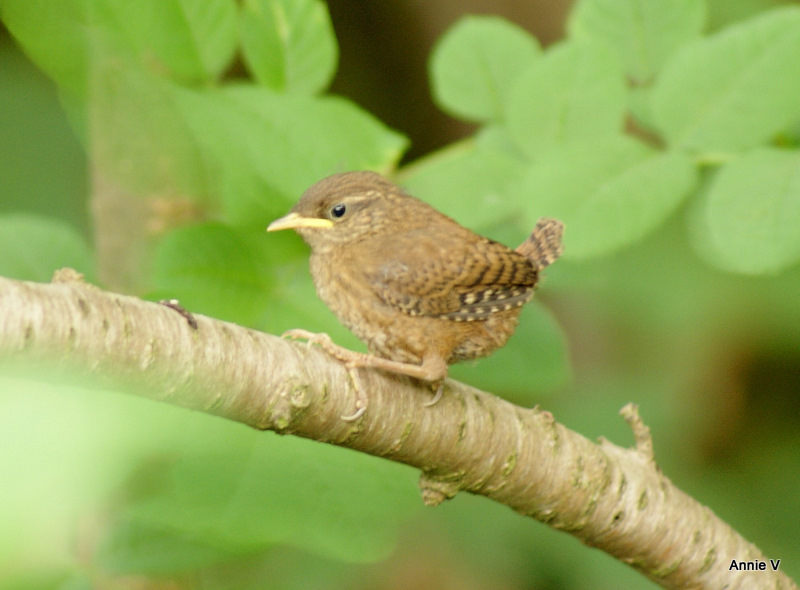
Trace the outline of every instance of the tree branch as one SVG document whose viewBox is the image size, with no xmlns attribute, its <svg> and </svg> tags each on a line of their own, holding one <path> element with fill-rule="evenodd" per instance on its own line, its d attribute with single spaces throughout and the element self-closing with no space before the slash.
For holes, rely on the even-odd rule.
<svg viewBox="0 0 800 590">
<path fill-rule="evenodd" d="M 351 448 L 422 469 L 420 484 L 425 502 L 433 506 L 463 490 L 483 495 L 566 532 L 628 564 L 664 587 L 751 588 L 798 588 L 783 572 L 773 570 L 767 557 L 708 509 L 679 490 L 662 474 L 655 463 L 650 435 L 632 404 L 622 410 L 635 433 L 636 449 L 623 449 L 603 439 L 597 444 L 555 422 L 550 412 L 520 407 L 450 379 L 441 402 L 432 407 L 424 407 L 432 392 L 414 380 L 364 369 L 357 374 L 370 403 L 365 415 L 353 423 L 339 417 L 353 412 L 356 396 L 345 367 L 319 350 L 197 314 L 196 327 L 170 307 L 104 291 L 83 282 L 73 270 L 59 272 L 51 285 L 0 279 L 0 357 L 6 367 L 35 366 L 59 370 L 63 375 L 234 420 L 258 429 L 268 429 Z M 731 561 L 766 562 L 766 571 L 730 571 Z"/>
</svg>

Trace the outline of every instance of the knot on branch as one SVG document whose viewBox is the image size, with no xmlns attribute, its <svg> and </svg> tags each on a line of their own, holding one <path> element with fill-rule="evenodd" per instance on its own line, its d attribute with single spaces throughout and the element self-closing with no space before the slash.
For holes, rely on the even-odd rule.
<svg viewBox="0 0 800 590">
<path fill-rule="evenodd" d="M 278 432 L 286 431 L 296 419 L 301 414 L 310 406 L 311 400 L 310 387 L 308 383 L 292 379 L 287 380 L 285 388 L 281 390 L 274 405 L 271 407 L 269 424 L 265 428 L 271 428 Z"/>
<path fill-rule="evenodd" d="M 655 463 L 654 451 L 652 437 L 649 427 L 645 425 L 640 416 L 638 410 L 638 405 L 633 403 L 627 403 L 620 411 L 620 416 L 621 414 L 631 428 L 634 436 L 636 452 L 644 459 L 649 462 Z"/>
<path fill-rule="evenodd" d="M 73 268 L 66 267 L 55 270 L 55 271 L 51 280 L 52 283 L 79 283 L 84 282 L 84 275 Z"/>
<path fill-rule="evenodd" d="M 462 489 L 463 473 L 440 474 L 436 474 L 429 472 L 425 472 L 420 476 L 419 485 L 421 492 L 423 503 L 428 506 L 436 506 L 453 497 Z"/>
</svg>

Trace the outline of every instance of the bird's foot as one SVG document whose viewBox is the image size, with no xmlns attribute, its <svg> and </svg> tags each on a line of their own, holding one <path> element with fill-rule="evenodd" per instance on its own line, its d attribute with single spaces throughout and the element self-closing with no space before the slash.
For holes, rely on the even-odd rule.
<svg viewBox="0 0 800 590">
<path fill-rule="evenodd" d="M 319 345 L 324 351 L 335 358 L 351 367 L 366 367 L 373 366 L 370 362 L 374 357 L 371 355 L 350 350 L 334 343 L 328 334 L 324 333 L 315 333 L 300 329 L 292 329 L 283 333 L 282 337 L 294 340 L 301 339 L 305 339 L 309 347 L 315 344 Z"/>
<path fill-rule="evenodd" d="M 366 365 L 362 357 L 369 357 L 370 355 L 349 350 L 334 343 L 327 333 L 315 333 L 300 329 L 292 329 L 283 333 L 282 337 L 294 340 L 305 339 L 309 347 L 315 344 L 319 345 L 324 351 L 344 364 L 350 377 L 356 397 L 356 410 L 353 414 L 340 416 L 343 421 L 354 421 L 361 417 L 366 411 L 368 402 L 359 378 L 354 369 Z"/>
<path fill-rule="evenodd" d="M 293 329 L 283 333 L 283 337 L 293 339 L 306 339 L 309 346 L 317 344 L 330 355 L 345 364 L 356 391 L 357 399 L 357 411 L 353 414 L 342 419 L 354 420 L 361 416 L 366 410 L 366 397 L 361 391 L 358 378 L 353 369 L 358 368 L 373 368 L 392 373 L 404 375 L 428 382 L 439 383 L 437 391 L 432 401 L 424 403 L 426 407 L 435 405 L 442 397 L 444 386 L 444 380 L 447 374 L 447 364 L 439 354 L 427 354 L 421 365 L 396 361 L 369 354 L 353 351 L 335 344 L 327 334 L 310 332 L 302 329 Z"/>
</svg>

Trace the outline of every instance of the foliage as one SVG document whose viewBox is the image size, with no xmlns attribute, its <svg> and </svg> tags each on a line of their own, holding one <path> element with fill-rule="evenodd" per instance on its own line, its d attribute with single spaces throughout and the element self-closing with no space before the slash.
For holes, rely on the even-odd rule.
<svg viewBox="0 0 800 590">
<path fill-rule="evenodd" d="M 295 236 L 262 235 L 266 223 L 285 212 L 306 187 L 325 175 L 351 169 L 377 169 L 469 227 L 507 242 L 520 241 L 541 215 L 558 217 L 567 224 L 565 259 L 549 271 L 542 295 L 564 318 L 569 307 L 584 336 L 571 346 L 578 365 L 600 363 L 606 370 L 584 370 L 572 383 L 566 336 L 552 312 L 536 302 L 526 310 L 517 334 L 506 349 L 475 366 L 454 367 L 451 375 L 529 405 L 558 390 L 574 392 L 559 408 L 586 433 L 609 434 L 609 422 L 586 424 L 586 410 L 609 416 L 630 397 L 652 396 L 654 427 L 696 421 L 697 406 L 672 405 L 672 391 L 690 386 L 699 362 L 709 362 L 721 340 L 749 338 L 749 323 L 728 328 L 729 317 L 748 318 L 791 348 L 798 346 L 797 272 L 800 255 L 800 9 L 791 6 L 762 12 L 706 35 L 707 6 L 702 0 L 580 0 L 569 17 L 567 38 L 545 51 L 527 31 L 494 16 L 465 16 L 440 38 L 429 61 L 432 96 L 453 117 L 480 125 L 474 135 L 398 168 L 409 141 L 349 100 L 325 92 L 335 72 L 339 48 L 325 4 L 318 0 L 61 0 L 0 0 L 0 18 L 30 58 L 54 81 L 63 107 L 97 175 L 150 212 L 156 234 L 139 290 L 152 298 L 176 297 L 189 309 L 276 333 L 295 326 L 328 333 L 345 346 L 359 345 L 317 301 L 306 268 L 308 251 Z M 0 387 L 4 431 L 33 412 L 43 425 L 63 415 L 61 438 L 74 441 L 34 467 L 49 488 L 60 487 L 58 463 L 92 456 L 95 466 L 58 510 L 55 529 L 61 531 L 84 504 L 112 502 L 96 548 L 97 566 L 119 574 L 192 576 L 220 564 L 257 563 L 280 543 L 347 563 L 377 560 L 387 555 L 416 505 L 409 470 L 344 451 L 273 437 L 135 400 L 106 399 L 93 393 L 7 380 Z M 0 274 L 42 281 L 60 266 L 72 266 L 102 281 L 104 270 L 71 222 L 30 215 L 0 215 Z M 597 346 L 579 316 L 594 305 L 612 309 L 619 333 Z M 27 496 L 23 492 L 2 494 L 7 530 L 52 535 L 54 529 L 15 518 Z M 29 545 L 2 541 L 0 554 L 26 561 Z M 54 568 L 54 577 L 74 586 L 83 583 L 86 571 Z M 229 74 L 239 54 L 252 80 L 236 80 Z M 22 436 L 6 452 L 23 454 L 30 438 Z M 175 207 L 188 208 L 190 222 L 170 216 Z M 724 488 L 706 497 L 726 504 Z M 3 468 L 15 474 L 16 462 L 4 459 Z M 500 564 L 497 547 L 484 549 Z M 96 184 L 94 201 L 106 198 Z M 562 295 L 562 308 L 547 292 Z"/>
</svg>

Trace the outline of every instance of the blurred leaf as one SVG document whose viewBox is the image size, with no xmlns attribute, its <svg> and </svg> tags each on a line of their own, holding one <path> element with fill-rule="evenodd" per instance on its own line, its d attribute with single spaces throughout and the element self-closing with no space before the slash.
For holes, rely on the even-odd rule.
<svg viewBox="0 0 800 590">
<path fill-rule="evenodd" d="M 3 481 L 14 483 L 0 487 L 0 580 L 12 573 L 19 575 L 26 569 L 40 573 L 62 568 L 71 562 L 76 523 L 81 512 L 96 506 L 99 499 L 117 479 L 125 450 L 123 445 L 111 446 L 99 443 L 108 425 L 105 398 L 94 406 L 88 403 L 82 390 L 65 386 L 48 386 L 21 378 L 10 378 L 0 375 L 0 476 Z M 116 417 L 123 428 L 126 420 L 136 420 L 135 412 Z M 36 369 L 36 379 L 47 379 L 46 370 Z M 128 408 L 141 404 L 143 400 L 134 400 Z"/>
<path fill-rule="evenodd" d="M 336 40 L 326 5 L 318 0 L 245 0 L 241 16 L 241 27 L 243 56 L 256 80 L 275 91 L 295 91 L 313 93 L 323 90 L 329 83 L 335 71 L 338 51 Z"/>
<path fill-rule="evenodd" d="M 288 544 L 333 558 L 349 561 L 372 561 L 386 557 L 394 546 L 398 527 L 419 506 L 409 468 L 357 453 L 334 448 L 294 437 L 282 437 L 242 430 L 242 435 L 220 440 L 218 451 L 199 455 L 184 453 L 168 470 L 168 484 L 133 503 L 126 512 L 130 521 L 166 530 L 178 531 L 197 541 L 234 551 L 255 550 L 276 543 Z M 129 554 L 123 550 L 119 557 L 126 558 Z"/>
<path fill-rule="evenodd" d="M 234 54 L 238 40 L 236 5 L 233 0 L 140 0 L 134 3 L 123 0 L 105 0 L 87 2 L 92 25 L 99 27 L 102 33 L 111 37 L 114 47 L 123 47 L 146 68 L 154 72 L 168 73 L 171 78 L 187 82 L 202 82 L 218 77 L 228 65 Z M 90 36 L 99 33 L 90 28 L 87 32 Z"/>
<path fill-rule="evenodd" d="M 645 83 L 651 80 L 670 56 L 684 44 L 700 36 L 706 17 L 706 6 L 704 0 L 582 0 L 576 4 L 571 13 L 568 26 L 570 35 L 578 40 L 586 38 L 607 42 L 614 48 L 625 65 L 627 75 L 638 83 Z"/>
<path fill-rule="evenodd" d="M 77 572 L 72 568 L 61 565 L 47 568 L 38 568 L 38 571 L 28 571 L 17 575 L 4 572 L 0 581 L 0 590 L 93 590 L 89 577 L 83 573 Z"/>
<path fill-rule="evenodd" d="M 157 575 L 171 574 L 207 568 L 216 564 L 228 562 L 252 550 L 218 546 L 195 538 L 179 530 L 163 528 L 134 520 L 130 522 L 123 522 L 114 527 L 99 548 L 99 560 L 107 570 L 116 573 L 131 573 Z"/>
<path fill-rule="evenodd" d="M 122 60 L 110 60 L 95 74 L 92 100 L 88 112 L 89 143 L 88 150 L 94 166 L 96 178 L 102 178 L 103 182 L 136 196 L 177 195 L 196 200 L 206 198 L 209 190 L 209 174 L 214 165 L 204 160 L 181 105 L 175 98 L 174 84 Z"/>
<path fill-rule="evenodd" d="M 85 152 L 70 129 L 58 102 L 54 86 L 24 55 L 8 36 L 0 41 L 0 114 L 0 184 L 0 213 L 25 211 L 58 218 L 73 225 L 85 234 L 89 234 L 88 209 L 85 199 L 88 193 L 87 164 Z"/>
<path fill-rule="evenodd" d="M 408 467 L 352 451 L 298 438 L 261 432 L 230 421 L 133 396 L 36 383 L 22 379 L 0 378 L 0 475 L 14 486 L 0 486 L 0 571 L 20 571 L 27 562 L 37 570 L 79 560 L 74 551 L 76 522 L 92 522 L 91 538 L 98 542 L 107 535 L 95 567 L 112 567 L 117 571 L 162 573 L 190 568 L 204 555 L 216 561 L 229 560 L 246 551 L 258 551 L 280 542 L 335 559 L 359 562 L 384 558 L 394 546 L 402 523 L 422 507 L 415 483 L 416 472 Z M 81 554 L 82 566 L 91 557 Z"/>
<path fill-rule="evenodd" d="M 133 3 L 122 0 L 107 0 L 100 2 L 81 0 L 63 0 L 55 3 L 44 0 L 4 0 L 0 5 L 0 13 L 5 24 L 35 62 L 56 81 L 58 85 L 74 96 L 85 98 L 94 91 L 92 73 L 93 62 L 107 62 L 112 55 L 136 62 L 144 69 L 185 81 L 204 81 L 219 75 L 233 56 L 237 39 L 235 3 L 230 0 L 145 0 Z"/>
<path fill-rule="evenodd" d="M 156 252 L 152 279 L 156 290 L 150 297 L 168 299 L 177 298 L 187 309 L 214 317 L 250 326 L 262 312 L 266 305 L 268 290 L 268 276 L 260 245 L 255 243 L 242 233 L 220 223 L 207 223 L 174 230 L 161 241 Z"/>
<path fill-rule="evenodd" d="M 493 128 L 486 128 L 477 140 L 472 139 L 453 144 L 426 157 L 403 169 L 398 179 L 408 193 L 424 200 L 465 226 L 477 229 L 486 227 L 514 216 L 520 212 L 520 204 L 507 197 L 507 191 L 514 181 L 518 180 L 525 169 L 525 161 L 483 140 L 489 132 L 493 132 Z"/>
<path fill-rule="evenodd" d="M 329 172 L 354 169 L 373 168 L 386 171 L 395 165 L 408 143 L 405 137 L 388 128 L 366 111 L 349 101 L 334 96 L 318 98 L 299 96 L 287 97 L 249 87 L 241 86 L 226 89 L 225 93 L 237 108 L 241 108 L 247 115 L 274 130 L 272 139 L 280 138 L 296 151 L 303 149 L 303 157 L 312 160 L 314 169 Z M 291 176 L 292 169 L 284 169 L 283 176 Z M 271 151 L 281 147 L 272 145 Z"/>
<path fill-rule="evenodd" d="M 709 20 L 709 30 L 715 31 L 738 21 L 742 21 L 779 6 L 795 4 L 797 0 L 704 0 L 708 6 Z"/>
<path fill-rule="evenodd" d="M 87 572 L 72 571 L 66 579 L 53 588 L 56 590 L 93 590 L 93 580 L 91 574 Z"/>
<path fill-rule="evenodd" d="M 276 94 L 264 88 L 237 86 L 213 92 L 198 93 L 176 88 L 175 98 L 192 129 L 215 179 L 216 189 L 221 196 L 226 217 L 231 223 L 263 229 L 267 222 L 282 214 L 312 184 L 324 176 L 348 170 L 373 169 L 386 171 L 396 163 L 407 143 L 404 137 L 387 128 L 369 114 L 342 98 Z"/>
<path fill-rule="evenodd" d="M 226 43 L 232 53 L 235 41 L 235 22 L 223 15 L 234 8 L 230 0 L 215 0 L 209 3 L 169 0 L 162 3 L 151 0 L 134 4 L 116 1 L 78 3 L 68 0 L 64 3 L 26 4 L 24 9 L 14 1 L 9 4 L 12 21 L 20 28 L 20 41 L 59 86 L 75 127 L 93 161 L 93 170 L 106 186 L 112 185 L 135 194 L 179 194 L 199 198 L 207 194 L 206 172 L 189 129 L 170 91 L 172 82 L 165 73 L 181 78 L 206 79 L 204 61 L 220 60 L 219 52 L 206 58 L 193 52 L 194 45 L 186 39 L 198 33 L 203 38 L 202 49 L 220 51 L 219 44 Z M 58 29 L 53 38 L 57 41 L 68 35 L 62 46 L 52 46 L 38 37 L 52 25 Z M 167 70 L 173 66 L 183 71 L 179 74 Z M 169 24 L 177 30 L 159 28 Z M 218 68 L 227 64 L 206 64 Z M 58 18 L 58 24 L 49 22 L 51 18 Z M 145 19 L 156 18 L 155 25 Z"/>
<path fill-rule="evenodd" d="M 453 378 L 509 399 L 524 406 L 531 406 L 541 400 L 541 394 L 565 385 L 569 380 L 571 375 L 565 336 L 550 312 L 535 302 L 524 306 L 515 334 L 503 348 L 492 354 L 490 358 L 451 367 L 449 375 Z"/>
<path fill-rule="evenodd" d="M 1 0 L 0 5 L 0 15 L 5 25 L 23 48 L 28 56 L 62 88 L 77 96 L 85 98 L 89 90 L 89 73 L 91 49 L 90 37 L 88 33 L 91 29 L 88 3 L 80 0 L 65 0 L 58 2 L 52 2 L 48 0 Z"/>
<path fill-rule="evenodd" d="M 557 146 L 601 136 L 620 133 L 623 127 L 626 102 L 624 78 L 620 63 L 613 51 L 602 43 L 585 41 L 573 42 L 561 44 L 547 52 L 544 58 L 531 65 L 520 74 L 509 98 L 507 125 L 508 132 L 524 152 L 532 158 L 540 157 Z"/>
<path fill-rule="evenodd" d="M 465 16 L 442 36 L 434 49 L 429 62 L 430 75 L 434 98 L 440 107 L 458 117 L 476 121 L 498 121 L 503 119 L 507 97 L 520 72 L 538 57 L 540 49 L 537 41 L 523 29 L 498 17 L 490 16 Z"/>
<path fill-rule="evenodd" d="M 639 86 L 629 89 L 628 95 L 628 107 L 630 115 L 641 128 L 649 131 L 657 136 L 656 128 L 652 111 L 652 102 L 651 98 L 652 90 L 652 86 Z"/>
<path fill-rule="evenodd" d="M 24 214 L 0 215 L 0 276 L 11 278 L 41 282 L 49 282 L 52 278 L 54 271 L 63 267 L 71 267 L 84 274 L 91 280 L 94 273 L 94 262 L 93 257 L 81 234 L 71 226 L 58 220 Z"/>
<path fill-rule="evenodd" d="M 767 140 L 800 118 L 800 9 L 793 7 L 769 12 L 751 20 L 730 27 L 715 35 L 687 46 L 667 63 L 653 90 L 652 105 L 655 122 L 671 146 L 691 151 L 724 152 L 739 151 Z"/>
<path fill-rule="evenodd" d="M 590 141 L 560 149 L 541 159 L 522 181 L 521 192 L 532 196 L 525 204 L 528 222 L 531 226 L 542 215 L 557 217 L 565 223 L 565 258 L 579 259 L 605 255 L 644 237 L 676 209 L 697 182 L 697 172 L 688 157 L 678 153 L 661 154 L 630 138 L 620 136 Z"/>
<path fill-rule="evenodd" d="M 765 148 L 755 150 L 723 166 L 697 205 L 694 228 L 696 241 L 704 258 L 713 264 L 725 270 L 747 274 L 777 273 L 800 261 L 800 152 Z"/>
</svg>

